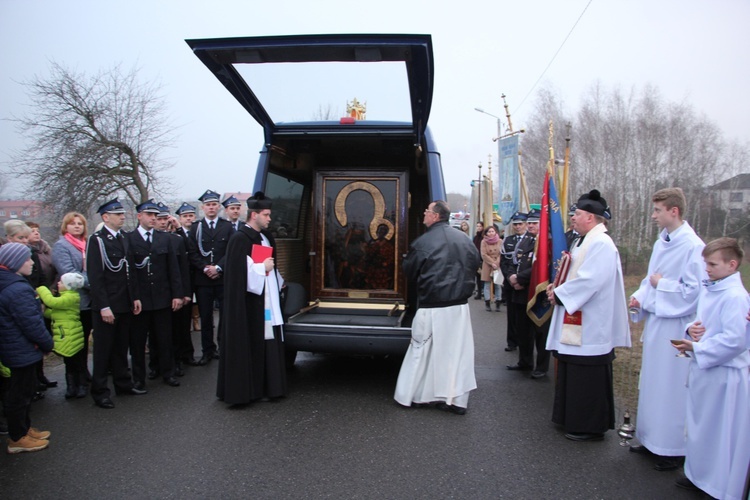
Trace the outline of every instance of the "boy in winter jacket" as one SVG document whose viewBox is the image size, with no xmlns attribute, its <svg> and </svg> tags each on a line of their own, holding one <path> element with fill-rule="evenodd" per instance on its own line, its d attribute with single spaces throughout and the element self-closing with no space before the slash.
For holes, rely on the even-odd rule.
<svg viewBox="0 0 750 500">
<path fill-rule="evenodd" d="M 30 248 L 23 244 L 14 242 L 0 246 L 0 362 L 11 370 L 9 385 L 4 404 L 9 436 L 7 449 L 8 453 L 32 452 L 46 448 L 49 444 L 50 431 L 43 431 L 30 427 L 30 406 L 37 384 L 36 364 L 43 358 L 43 352 L 50 352 L 55 344 L 45 326 L 40 306 L 35 291 L 24 277 L 31 273 L 33 265 Z"/>
<path fill-rule="evenodd" d="M 51 319 L 54 344 L 54 352 L 63 357 L 65 363 L 67 388 L 65 399 L 86 397 L 86 352 L 83 348 L 85 343 L 83 328 L 80 318 L 80 296 L 78 291 L 84 286 L 84 278 L 81 274 L 70 272 L 62 275 L 58 283 L 59 296 L 54 296 L 46 286 L 37 287 L 37 291 L 41 300 L 45 307 L 44 316 Z"/>
</svg>

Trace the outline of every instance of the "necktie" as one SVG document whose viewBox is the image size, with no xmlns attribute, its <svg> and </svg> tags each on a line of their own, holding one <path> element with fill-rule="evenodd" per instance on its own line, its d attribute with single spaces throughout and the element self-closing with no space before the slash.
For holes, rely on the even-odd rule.
<svg viewBox="0 0 750 500">
<path fill-rule="evenodd" d="M 669 235 L 666 235 L 665 239 L 668 243 L 670 240 L 670 239 Z"/>
<path fill-rule="evenodd" d="M 146 232 L 145 234 L 146 236 L 146 240 L 147 244 L 151 245 L 151 240 L 150 238 L 151 234 L 150 232 Z"/>
<path fill-rule="evenodd" d="M 214 221 L 210 221 L 209 223 L 209 227 L 212 232 L 214 229 Z"/>
</svg>

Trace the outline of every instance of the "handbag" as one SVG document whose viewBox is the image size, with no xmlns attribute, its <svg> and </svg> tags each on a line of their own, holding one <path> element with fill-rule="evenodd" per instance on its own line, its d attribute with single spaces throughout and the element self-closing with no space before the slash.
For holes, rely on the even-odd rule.
<svg viewBox="0 0 750 500">
<path fill-rule="evenodd" d="M 492 273 L 492 280 L 495 285 L 502 286 L 504 282 L 504 277 L 501 271 L 499 270 L 494 270 Z"/>
</svg>

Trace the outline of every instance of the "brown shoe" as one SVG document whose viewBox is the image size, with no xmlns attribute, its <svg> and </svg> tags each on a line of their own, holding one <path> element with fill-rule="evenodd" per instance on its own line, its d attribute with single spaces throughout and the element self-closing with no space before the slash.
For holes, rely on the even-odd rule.
<svg viewBox="0 0 750 500">
<path fill-rule="evenodd" d="M 8 438 L 7 445 L 7 452 L 10 454 L 14 454 L 24 452 L 32 452 L 41 450 L 47 448 L 49 444 L 49 441 L 36 439 L 27 435 L 22 437 L 18 441 L 14 441 Z"/>
<path fill-rule="evenodd" d="M 38 440 L 48 440 L 51 435 L 51 431 L 41 431 L 33 427 L 28 429 L 27 436 L 28 436 Z"/>
</svg>

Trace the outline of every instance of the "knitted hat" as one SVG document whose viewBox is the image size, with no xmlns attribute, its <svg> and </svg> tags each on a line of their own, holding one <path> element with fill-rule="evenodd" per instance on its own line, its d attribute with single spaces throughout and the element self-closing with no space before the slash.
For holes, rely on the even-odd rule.
<svg viewBox="0 0 750 500">
<path fill-rule="evenodd" d="M 78 273 L 74 272 L 70 272 L 62 275 L 60 279 L 64 285 L 66 289 L 71 290 L 77 290 L 81 289 L 84 285 L 84 279 L 82 275 Z"/>
<path fill-rule="evenodd" d="M 0 247 L 0 265 L 5 267 L 10 271 L 14 273 L 18 271 L 31 257 L 31 249 L 26 245 L 19 243 L 6 243 Z"/>
</svg>

